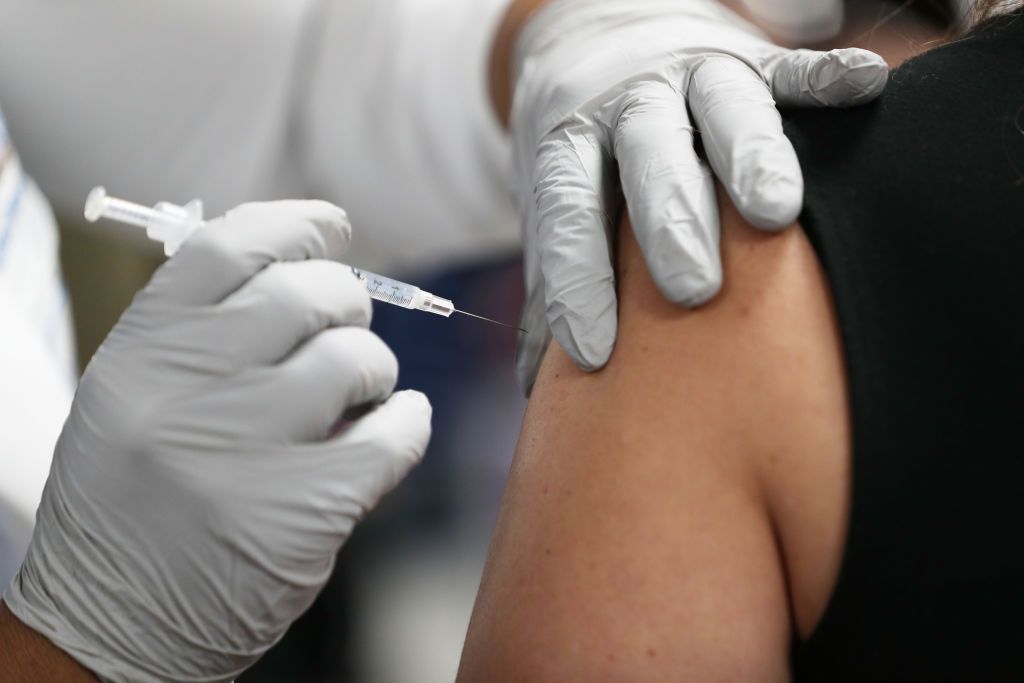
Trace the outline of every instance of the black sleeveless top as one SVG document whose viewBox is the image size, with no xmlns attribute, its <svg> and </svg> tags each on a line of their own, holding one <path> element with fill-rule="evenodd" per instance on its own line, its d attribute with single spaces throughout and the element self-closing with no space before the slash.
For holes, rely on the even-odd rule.
<svg viewBox="0 0 1024 683">
<path fill-rule="evenodd" d="M 999 18 L 970 36 L 915 59 L 894 73 L 886 93 L 876 105 L 846 111 L 798 111 L 787 115 L 787 131 L 796 146 L 807 180 L 806 206 L 801 221 L 830 280 L 844 341 L 854 429 L 853 502 L 845 555 L 833 597 L 816 632 L 793 648 L 794 680 L 827 682 L 1024 681 L 1024 16 Z"/>
</svg>

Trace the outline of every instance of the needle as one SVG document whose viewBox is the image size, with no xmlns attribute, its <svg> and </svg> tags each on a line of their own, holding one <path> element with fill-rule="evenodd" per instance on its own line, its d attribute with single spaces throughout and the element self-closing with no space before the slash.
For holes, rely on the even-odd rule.
<svg viewBox="0 0 1024 683">
<path fill-rule="evenodd" d="M 511 329 L 516 329 L 520 332 L 527 333 L 527 331 L 521 328 L 478 315 L 455 309 L 455 312 L 471 317 L 492 323 Z"/>
</svg>

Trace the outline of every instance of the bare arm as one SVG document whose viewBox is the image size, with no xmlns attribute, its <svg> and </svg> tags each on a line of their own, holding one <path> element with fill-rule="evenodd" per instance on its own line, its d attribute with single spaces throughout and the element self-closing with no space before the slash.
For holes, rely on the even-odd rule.
<svg viewBox="0 0 1024 683">
<path fill-rule="evenodd" d="M 11 614 L 4 603 L 0 600 L 0 670 L 3 680 L 8 683 L 31 683 L 45 681 L 51 683 L 95 683 L 96 679 L 93 675 L 45 638 L 26 626 Z"/>
<path fill-rule="evenodd" d="M 773 237 L 754 233 L 728 208 L 722 215 L 726 290 L 713 304 L 688 314 L 665 302 L 649 278 L 630 232 L 623 229 L 619 248 L 620 328 L 615 354 L 605 372 L 589 375 L 577 370 L 557 345 L 549 350 L 529 408 L 468 637 L 460 681 L 563 680 L 782 681 L 788 678 L 788 654 L 794 628 L 808 633 L 822 613 L 835 578 L 845 529 L 849 443 L 841 354 L 824 281 L 803 232 L 795 230 Z"/>
</svg>

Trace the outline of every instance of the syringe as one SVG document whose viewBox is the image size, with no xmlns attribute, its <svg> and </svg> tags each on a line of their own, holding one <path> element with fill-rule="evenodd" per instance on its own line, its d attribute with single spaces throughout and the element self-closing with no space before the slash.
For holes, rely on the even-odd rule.
<svg viewBox="0 0 1024 683">
<path fill-rule="evenodd" d="M 151 208 L 121 199 L 110 197 L 104 187 L 96 187 L 90 193 L 86 201 L 84 215 L 89 222 L 95 222 L 103 218 L 144 228 L 149 238 L 163 243 L 165 254 L 172 257 L 192 232 L 204 226 L 202 201 L 195 200 L 184 206 L 162 201 Z M 452 301 L 432 294 L 410 284 L 352 267 L 352 271 L 364 285 L 372 299 L 408 309 L 420 310 L 446 317 L 457 313 L 514 329 L 519 329 L 501 322 L 456 309 Z"/>
<path fill-rule="evenodd" d="M 457 310 L 451 300 L 445 299 L 424 291 L 418 287 L 353 267 L 352 271 L 365 286 L 372 299 L 409 309 L 413 309 L 425 311 L 446 317 L 450 317 Z"/>
</svg>

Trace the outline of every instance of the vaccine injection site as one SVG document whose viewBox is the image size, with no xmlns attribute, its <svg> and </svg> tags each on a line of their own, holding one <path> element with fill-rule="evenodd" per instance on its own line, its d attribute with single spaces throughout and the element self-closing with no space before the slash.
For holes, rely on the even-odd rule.
<svg viewBox="0 0 1024 683">
<path fill-rule="evenodd" d="M 1024 22 L 1024 0 L 290 0 L 3 0 L 0 4 L 0 683 L 1018 683 L 1024 680 Z"/>
</svg>

